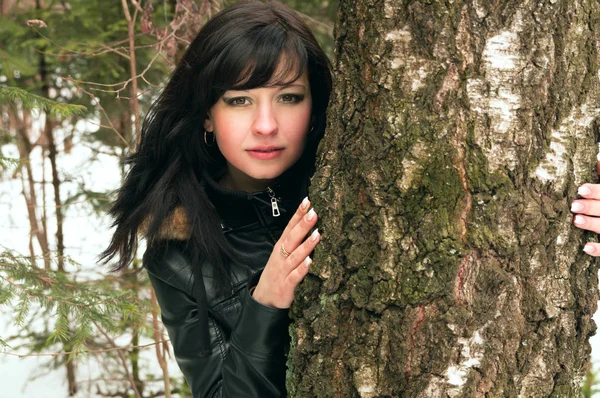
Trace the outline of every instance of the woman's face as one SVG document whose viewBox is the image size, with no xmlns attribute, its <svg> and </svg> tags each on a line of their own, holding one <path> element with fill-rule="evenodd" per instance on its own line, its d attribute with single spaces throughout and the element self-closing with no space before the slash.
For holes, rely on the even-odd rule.
<svg viewBox="0 0 600 398">
<path fill-rule="evenodd" d="M 229 188 L 252 192 L 265 189 L 271 182 L 294 164 L 301 156 L 305 147 L 306 136 L 310 125 L 312 101 L 308 77 L 306 72 L 295 81 L 287 85 L 262 87 L 246 90 L 229 90 L 210 108 L 205 124 L 206 131 L 213 131 L 219 149 L 227 161 L 227 172 L 221 183 Z M 278 76 L 279 70 L 274 75 Z"/>
</svg>

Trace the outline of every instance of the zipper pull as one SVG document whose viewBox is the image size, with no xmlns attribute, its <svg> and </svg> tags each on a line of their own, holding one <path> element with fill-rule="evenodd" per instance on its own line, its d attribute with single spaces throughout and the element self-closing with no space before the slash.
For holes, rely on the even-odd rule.
<svg viewBox="0 0 600 398">
<path fill-rule="evenodd" d="M 269 187 L 266 189 L 271 200 L 272 212 L 273 217 L 279 217 L 280 215 L 280 211 L 279 211 L 277 199 L 273 190 Z"/>
</svg>

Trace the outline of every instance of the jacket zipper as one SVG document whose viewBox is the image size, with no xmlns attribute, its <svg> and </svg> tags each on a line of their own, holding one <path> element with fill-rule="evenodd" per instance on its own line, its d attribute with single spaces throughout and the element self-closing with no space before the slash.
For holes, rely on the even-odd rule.
<svg viewBox="0 0 600 398">
<path fill-rule="evenodd" d="M 260 223 L 262 227 L 267 233 L 271 240 L 274 245 L 277 241 L 274 236 L 272 232 L 267 226 L 264 215 L 262 213 L 258 207 L 256 203 L 252 202 L 252 205 L 255 211 Z"/>
<path fill-rule="evenodd" d="M 273 217 L 279 217 L 280 215 L 280 211 L 278 205 L 277 199 L 275 195 L 275 192 L 270 188 L 272 187 L 267 187 L 267 192 L 271 200 L 272 213 Z"/>
</svg>

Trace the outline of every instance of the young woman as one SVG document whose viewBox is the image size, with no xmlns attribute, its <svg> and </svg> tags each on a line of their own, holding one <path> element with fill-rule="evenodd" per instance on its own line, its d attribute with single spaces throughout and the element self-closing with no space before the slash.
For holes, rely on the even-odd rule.
<svg viewBox="0 0 600 398">
<path fill-rule="evenodd" d="M 288 344 L 288 310 L 293 300 L 295 287 L 303 280 L 311 263 L 310 254 L 321 239 L 315 227 L 317 216 L 307 197 L 308 179 L 313 172 L 315 152 L 324 130 L 326 109 L 331 89 L 330 63 L 310 31 L 294 11 L 278 3 L 246 2 L 227 8 L 206 23 L 190 46 L 161 94 L 152 106 L 143 124 L 140 145 L 129 161 L 131 167 L 112 210 L 117 230 L 103 258 L 119 257 L 117 269 L 126 268 L 134 255 L 139 231 L 145 235 L 147 246 L 143 262 L 155 291 L 177 361 L 196 397 L 285 397 L 285 351 Z"/>
</svg>

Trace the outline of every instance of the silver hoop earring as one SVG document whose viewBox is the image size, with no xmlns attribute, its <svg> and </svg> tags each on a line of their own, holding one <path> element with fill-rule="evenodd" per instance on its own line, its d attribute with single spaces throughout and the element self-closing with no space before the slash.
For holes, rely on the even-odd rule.
<svg viewBox="0 0 600 398">
<path fill-rule="evenodd" d="M 208 143 L 207 138 L 207 132 L 205 129 L 204 136 L 204 141 L 207 146 L 212 146 L 214 144 L 215 140 L 214 133 L 212 136 L 212 140 L 210 144 Z M 212 133 L 211 131 L 210 133 Z"/>
</svg>

